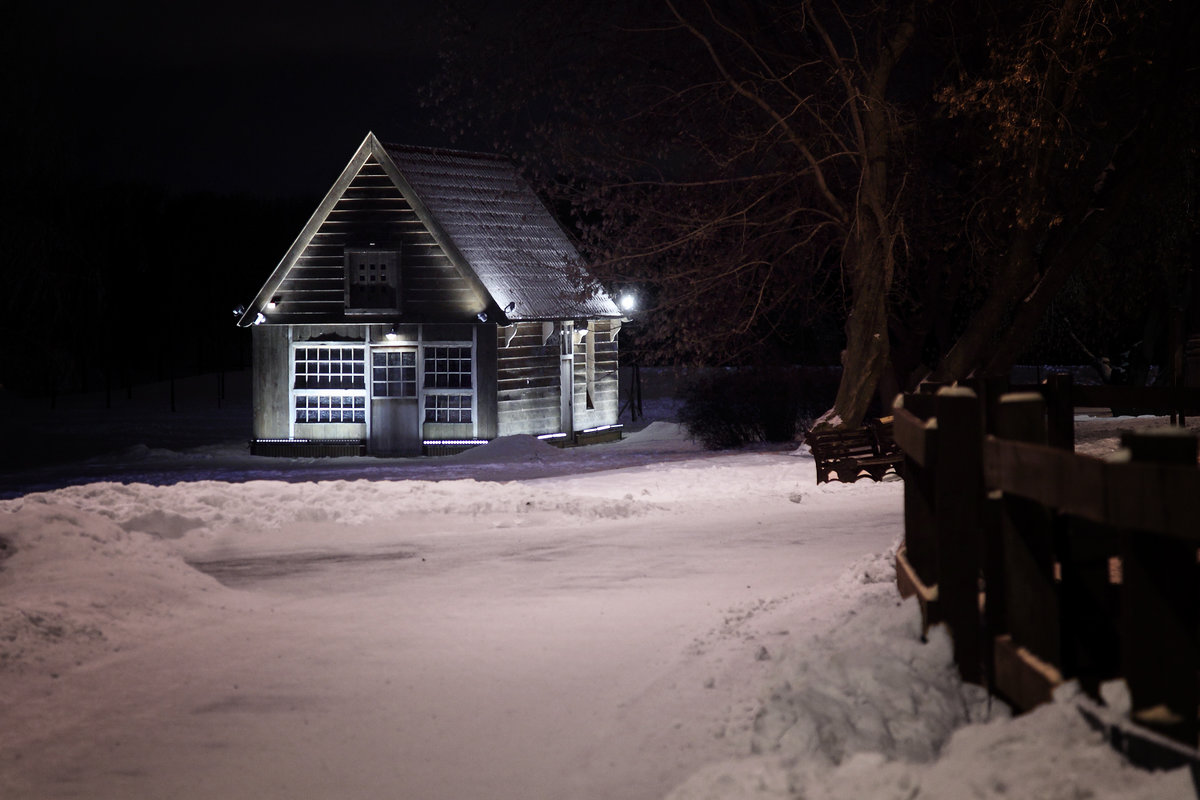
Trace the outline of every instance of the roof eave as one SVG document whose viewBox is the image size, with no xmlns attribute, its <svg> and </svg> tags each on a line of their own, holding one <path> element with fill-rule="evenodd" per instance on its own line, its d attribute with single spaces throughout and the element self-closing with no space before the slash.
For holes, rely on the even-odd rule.
<svg viewBox="0 0 1200 800">
<path fill-rule="evenodd" d="M 369 156 L 373 154 L 378 146 L 378 140 L 373 133 L 369 132 L 310 218 L 252 302 L 237 321 L 238 327 L 251 327 L 269 300 L 277 291 L 287 273 L 308 245 Z"/>
</svg>

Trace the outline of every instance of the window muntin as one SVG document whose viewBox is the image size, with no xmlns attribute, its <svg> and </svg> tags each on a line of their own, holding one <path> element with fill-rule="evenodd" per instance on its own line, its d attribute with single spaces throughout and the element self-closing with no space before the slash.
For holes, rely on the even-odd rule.
<svg viewBox="0 0 1200 800">
<path fill-rule="evenodd" d="M 293 356 L 294 378 L 292 397 L 293 420 L 297 423 L 366 423 L 365 346 L 314 344 L 296 345 Z"/>
<path fill-rule="evenodd" d="M 430 422 L 461 423 L 472 423 L 472 395 L 448 394 L 431 394 L 426 396 L 425 405 L 425 421 Z"/>
<path fill-rule="evenodd" d="M 365 423 L 365 396 L 309 394 L 300 394 L 295 397 L 295 422 L 300 423 Z"/>
<path fill-rule="evenodd" d="M 374 397 L 416 398 L 417 392 L 417 367 L 415 349 L 406 351 L 375 351 L 372 355 L 372 393 Z"/>
<path fill-rule="evenodd" d="M 353 347 L 331 346 L 297 346 L 295 350 L 295 389 L 365 389 L 365 348 L 361 346 Z"/>
<path fill-rule="evenodd" d="M 472 360 L 470 347 L 455 347 L 434 346 L 424 348 L 424 387 L 428 389 L 441 389 L 445 388 L 468 389 L 472 388 Z"/>
<path fill-rule="evenodd" d="M 426 422 L 453 423 L 473 423 L 473 366 L 472 347 L 468 345 L 431 345 L 423 348 L 423 375 L 424 417 Z"/>
</svg>

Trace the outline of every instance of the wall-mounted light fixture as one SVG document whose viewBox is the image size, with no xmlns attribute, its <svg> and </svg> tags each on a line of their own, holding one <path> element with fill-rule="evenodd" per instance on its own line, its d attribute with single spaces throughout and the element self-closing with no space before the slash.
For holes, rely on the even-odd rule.
<svg viewBox="0 0 1200 800">
<path fill-rule="evenodd" d="M 258 312 L 255 319 L 253 323 L 255 325 L 260 325 L 266 322 L 266 317 L 262 312 Z"/>
<path fill-rule="evenodd" d="M 384 334 L 384 338 L 389 341 L 393 341 L 398 338 L 398 334 L 394 326 L 393 326 Z"/>
<path fill-rule="evenodd" d="M 275 310 L 281 302 L 281 296 L 277 295 L 272 297 L 266 306 L 266 310 Z"/>
<path fill-rule="evenodd" d="M 245 305 L 239 305 L 232 309 L 232 314 L 236 317 L 241 317 L 245 312 Z"/>
<path fill-rule="evenodd" d="M 486 312 L 481 312 L 476 315 L 477 319 L 481 322 L 487 322 L 488 316 Z"/>
</svg>

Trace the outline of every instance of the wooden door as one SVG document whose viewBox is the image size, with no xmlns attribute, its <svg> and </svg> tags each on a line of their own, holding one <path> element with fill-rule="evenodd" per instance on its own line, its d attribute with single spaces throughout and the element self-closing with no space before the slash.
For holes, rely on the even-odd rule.
<svg viewBox="0 0 1200 800">
<path fill-rule="evenodd" d="M 372 383 L 370 453 L 374 455 L 405 456 L 422 454 L 422 436 L 417 393 L 417 354 L 415 348 L 377 348 L 372 350 Z"/>
</svg>

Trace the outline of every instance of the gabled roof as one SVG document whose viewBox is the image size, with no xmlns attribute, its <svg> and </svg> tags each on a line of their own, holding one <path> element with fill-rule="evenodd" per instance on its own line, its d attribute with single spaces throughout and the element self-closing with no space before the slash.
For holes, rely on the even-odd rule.
<svg viewBox="0 0 1200 800">
<path fill-rule="evenodd" d="M 238 324 L 249 326 L 272 295 L 363 164 L 373 155 L 460 272 L 473 285 L 489 294 L 497 309 L 504 310 L 508 320 L 619 317 L 623 314 L 600 286 L 584 291 L 584 272 L 578 252 L 530 186 L 507 159 L 488 154 L 383 144 L 370 132 L 354 156 Z"/>
</svg>

